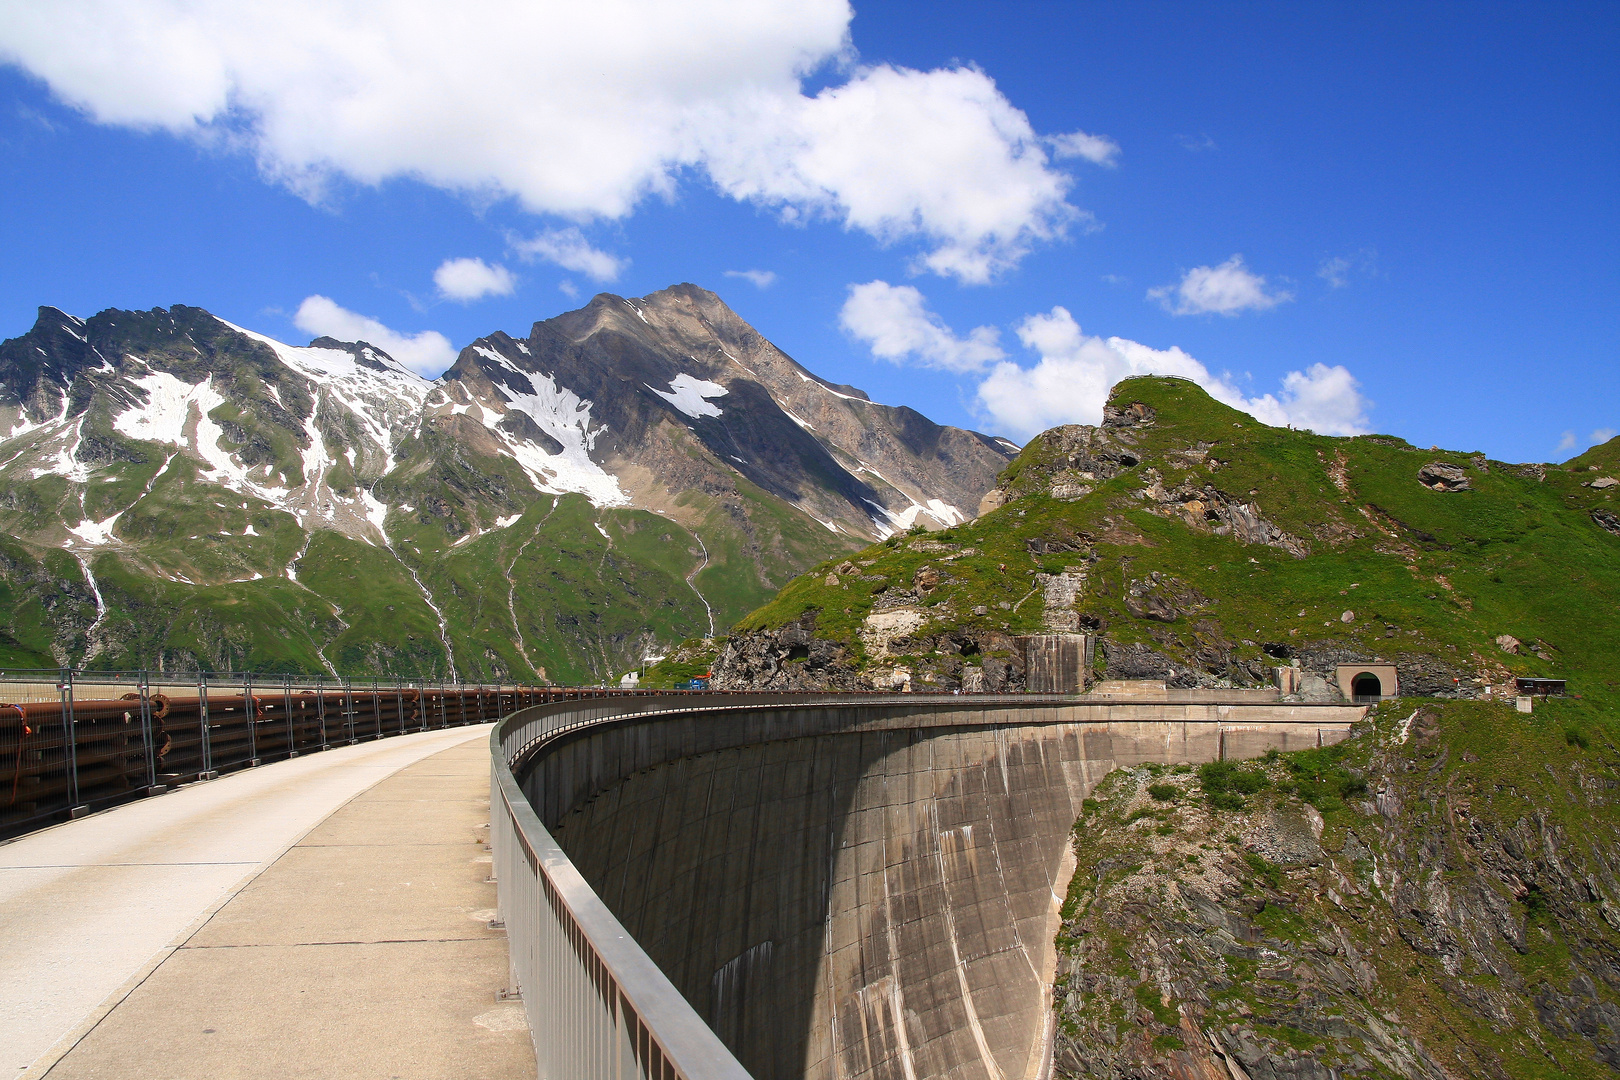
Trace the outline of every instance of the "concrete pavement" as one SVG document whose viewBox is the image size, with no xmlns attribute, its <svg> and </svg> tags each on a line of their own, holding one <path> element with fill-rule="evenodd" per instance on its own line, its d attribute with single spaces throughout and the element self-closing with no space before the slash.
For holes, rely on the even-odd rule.
<svg viewBox="0 0 1620 1080">
<path fill-rule="evenodd" d="M 487 725 L 399 737 L 321 753 L 200 784 L 32 835 L 0 848 L 0 1052 L 12 1056 L 0 1064 L 17 1078 L 345 1077 L 533 1077 L 533 1058 L 520 1006 L 494 1001 L 508 973 L 505 936 L 486 927 L 495 903 L 482 827 L 488 821 Z"/>
</svg>

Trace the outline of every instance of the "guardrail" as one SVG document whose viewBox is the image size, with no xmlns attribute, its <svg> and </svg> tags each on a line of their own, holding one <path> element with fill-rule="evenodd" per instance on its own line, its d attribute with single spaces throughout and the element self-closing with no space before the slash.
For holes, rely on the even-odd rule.
<svg viewBox="0 0 1620 1080">
<path fill-rule="evenodd" d="M 136 671 L 30 670 L 0 669 L 0 839 L 224 773 L 370 739 L 491 721 L 526 707 L 546 702 L 678 695 L 682 692 L 508 684 L 464 684 L 388 679 L 309 678 L 245 673 L 162 674 Z"/>
<path fill-rule="evenodd" d="M 541 1080 L 597 1078 L 621 1080 L 750 1080 L 751 1076 L 599 898 L 541 822 L 515 775 L 548 743 L 574 731 L 631 717 L 692 712 L 692 708 L 671 708 L 665 693 L 648 691 L 646 701 L 578 701 L 520 711 L 497 725 L 491 735 L 491 847 L 498 887 L 498 918 L 507 928 L 512 975 L 522 994 Z M 776 693 L 721 693 L 697 691 L 692 697 L 719 699 L 730 705 L 758 704 L 832 703 L 847 695 Z"/>
</svg>

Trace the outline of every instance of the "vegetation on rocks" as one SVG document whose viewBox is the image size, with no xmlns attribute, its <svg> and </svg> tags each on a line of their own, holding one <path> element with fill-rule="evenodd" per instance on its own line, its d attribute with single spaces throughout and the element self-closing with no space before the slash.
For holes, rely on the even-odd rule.
<svg viewBox="0 0 1620 1080">
<path fill-rule="evenodd" d="M 1552 700 L 1528 717 L 1496 702 L 1386 701 L 1340 745 L 1251 762 L 1121 768 L 1102 780 L 1074 829 L 1075 868 L 1058 937 L 1056 1075 L 1069 1077 L 1208 1078 L 1451 1077 L 1536 1078 L 1612 1076 L 1620 1060 L 1620 725 L 1588 701 Z"/>
<path fill-rule="evenodd" d="M 695 679 L 704 679 L 710 676 L 718 650 L 711 639 L 692 638 L 681 642 L 659 661 L 648 666 L 642 676 L 639 684 L 642 689 L 671 689 Z"/>
</svg>

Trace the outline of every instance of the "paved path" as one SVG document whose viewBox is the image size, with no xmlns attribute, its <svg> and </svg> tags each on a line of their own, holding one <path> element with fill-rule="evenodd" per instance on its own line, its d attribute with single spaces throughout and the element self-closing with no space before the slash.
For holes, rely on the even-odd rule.
<svg viewBox="0 0 1620 1080">
<path fill-rule="evenodd" d="M 0 1076 L 171 1080 L 232 1077 L 531 1078 L 535 1069 L 520 1006 L 495 1003 L 508 974 L 505 935 L 485 927 L 496 901 L 483 842 L 488 815 L 487 725 L 393 738 L 311 755 L 199 784 L 23 838 L 0 848 L 0 1055 Z"/>
</svg>

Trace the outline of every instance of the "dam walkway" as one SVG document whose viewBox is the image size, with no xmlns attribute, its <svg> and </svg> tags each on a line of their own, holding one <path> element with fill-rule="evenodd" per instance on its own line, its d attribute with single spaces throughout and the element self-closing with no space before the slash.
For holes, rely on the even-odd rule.
<svg viewBox="0 0 1620 1080">
<path fill-rule="evenodd" d="M 0 1050 L 0 1076 L 23 1080 L 347 1077 L 528 1079 L 536 1069 L 523 1007 L 496 1000 L 508 981 L 507 936 L 491 927 L 497 900 L 487 848 L 490 724 L 407 735 L 332 749 L 190 785 L 0 844 Z"/>
</svg>

